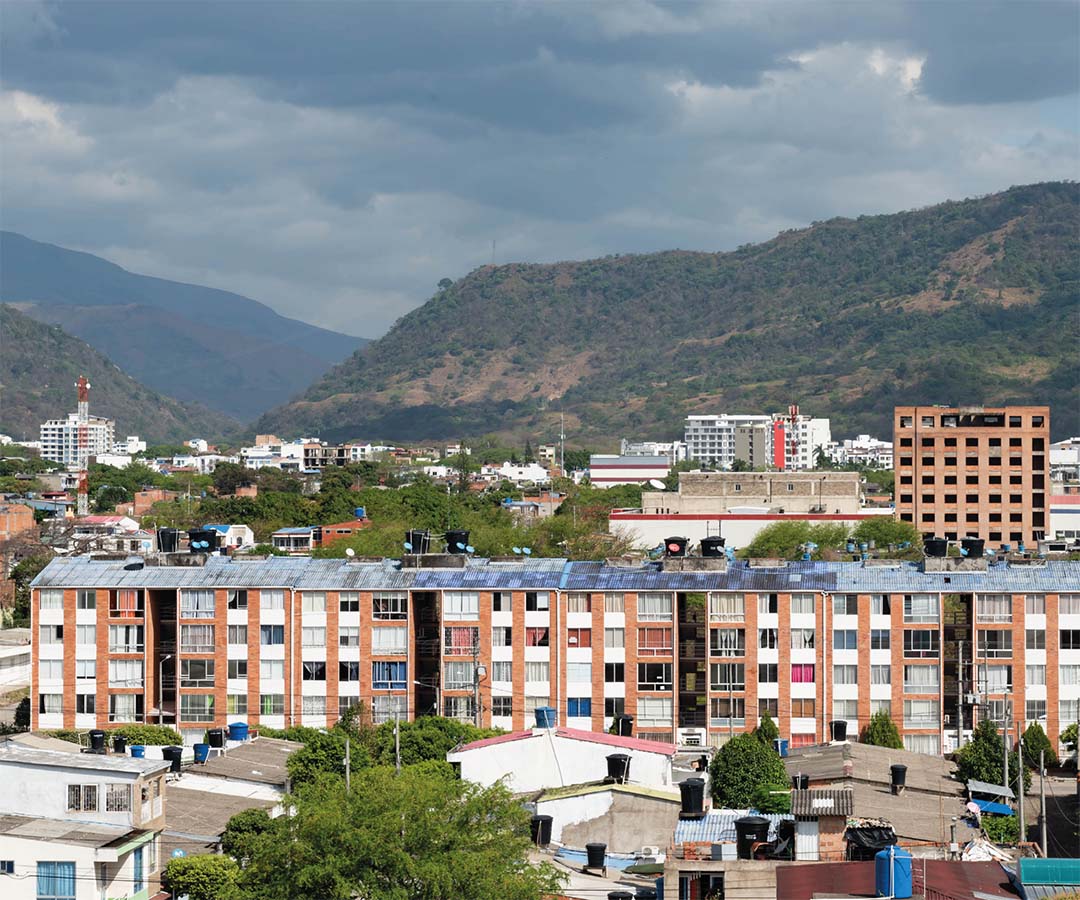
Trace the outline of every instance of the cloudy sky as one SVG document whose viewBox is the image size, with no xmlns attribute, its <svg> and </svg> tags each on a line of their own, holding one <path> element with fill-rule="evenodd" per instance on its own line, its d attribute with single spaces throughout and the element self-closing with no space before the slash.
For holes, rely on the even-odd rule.
<svg viewBox="0 0 1080 900">
<path fill-rule="evenodd" d="M 896 211 L 1040 180 L 1080 177 L 1078 105 L 1080 5 L 1073 2 L 776 3 L 528 2 L 360 3 L 284 2 L 30 2 L 0 1 L 0 105 L 2 225 L 34 238 L 90 251 L 140 272 L 236 290 L 301 319 L 354 334 L 374 337 L 431 295 L 440 277 L 459 277 L 494 258 L 496 262 L 545 261 L 670 248 L 723 250 L 833 216 Z"/>
</svg>

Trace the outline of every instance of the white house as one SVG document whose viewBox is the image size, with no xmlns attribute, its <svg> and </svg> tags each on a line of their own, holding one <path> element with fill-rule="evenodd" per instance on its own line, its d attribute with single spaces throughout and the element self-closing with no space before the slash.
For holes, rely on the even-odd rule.
<svg viewBox="0 0 1080 900">
<path fill-rule="evenodd" d="M 165 821 L 165 775 L 170 763 L 159 759 L 136 759 L 128 756 L 70 753 L 27 748 L 11 742 L 0 746 L 0 841 L 0 892 L 6 900 L 39 900 L 46 897 L 67 900 L 98 900 L 102 897 L 124 897 L 130 900 L 145 900 L 154 893 L 159 879 L 159 837 Z"/>
<path fill-rule="evenodd" d="M 206 524 L 203 528 L 216 530 L 221 536 L 220 546 L 226 548 L 235 548 L 254 545 L 255 541 L 253 530 L 246 524 Z"/>
<path fill-rule="evenodd" d="M 508 481 L 515 484 L 530 482 L 537 484 L 547 484 L 550 480 L 550 475 L 547 469 L 537 463 L 533 462 L 523 465 L 516 465 L 506 460 L 500 467 L 490 466 L 481 466 L 481 476 L 495 482 Z"/>
<path fill-rule="evenodd" d="M 462 778 L 487 786 L 501 781 L 514 793 L 600 781 L 608 774 L 607 757 L 614 754 L 623 754 L 630 757 L 628 783 L 651 788 L 670 788 L 672 784 L 672 763 L 676 745 L 644 739 L 568 728 L 535 728 L 475 741 L 458 747 L 446 755 L 449 763 L 459 765 Z"/>
</svg>

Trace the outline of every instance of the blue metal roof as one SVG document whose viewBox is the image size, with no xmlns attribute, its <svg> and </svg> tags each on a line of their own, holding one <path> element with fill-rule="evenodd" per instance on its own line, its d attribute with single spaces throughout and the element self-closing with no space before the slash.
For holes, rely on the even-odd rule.
<svg viewBox="0 0 1080 900">
<path fill-rule="evenodd" d="M 701 820 L 679 820 L 676 825 L 674 835 L 674 844 L 705 842 L 719 843 L 736 841 L 735 820 L 750 815 L 761 815 L 769 821 L 769 840 L 776 840 L 778 823 L 783 820 L 793 820 L 794 816 L 787 814 L 761 814 L 745 810 L 714 809 L 707 812 Z"/>
<path fill-rule="evenodd" d="M 997 802 L 977 799 L 972 800 L 980 809 L 984 813 L 1003 815 L 1014 815 L 1013 811 L 1009 806 Z"/>
<path fill-rule="evenodd" d="M 274 532 L 274 534 L 306 534 L 312 532 L 316 526 L 303 526 L 301 527 L 283 527 Z"/>
</svg>

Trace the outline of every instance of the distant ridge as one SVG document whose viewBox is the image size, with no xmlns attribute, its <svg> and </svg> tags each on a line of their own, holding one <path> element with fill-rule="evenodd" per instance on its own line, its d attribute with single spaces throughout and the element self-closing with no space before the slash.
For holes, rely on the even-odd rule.
<svg viewBox="0 0 1080 900">
<path fill-rule="evenodd" d="M 627 435 L 658 438 L 680 435 L 685 414 L 715 411 L 773 412 L 798 401 L 806 413 L 832 416 L 835 435 L 867 432 L 889 438 L 894 403 L 1051 403 L 1054 438 L 1080 433 L 1080 332 L 1080 188 L 1072 182 L 1019 186 L 1000 193 L 898 214 L 829 220 L 727 253 L 668 252 L 542 265 L 483 266 L 441 292 L 315 383 L 302 398 L 261 416 L 255 429 L 338 438 L 439 439 L 489 434 L 555 436 L 559 411 L 565 412 L 568 434 L 576 440 Z"/>
<path fill-rule="evenodd" d="M 234 293 L 135 274 L 101 258 L 33 240 L 11 231 L 0 232 L 0 298 L 40 321 L 57 324 L 107 355 L 139 381 L 162 393 L 186 401 L 196 401 L 240 419 L 250 419 L 300 393 L 331 366 L 343 360 L 366 341 L 282 317 L 265 305 Z"/>
<path fill-rule="evenodd" d="M 40 423 L 51 418 L 62 418 L 76 409 L 75 380 L 85 373 L 91 384 L 91 413 L 116 419 L 118 440 L 129 434 L 137 434 L 152 443 L 185 441 L 193 437 L 218 438 L 237 427 L 237 423 L 223 414 L 195 404 L 185 404 L 152 391 L 128 376 L 94 348 L 56 327 L 33 320 L 7 304 L 0 304 L 0 432 L 25 440 L 38 440 Z"/>
</svg>

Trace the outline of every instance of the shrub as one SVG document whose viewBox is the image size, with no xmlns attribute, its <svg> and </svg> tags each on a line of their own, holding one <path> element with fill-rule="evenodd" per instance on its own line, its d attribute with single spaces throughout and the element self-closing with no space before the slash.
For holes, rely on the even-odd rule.
<svg viewBox="0 0 1080 900">
<path fill-rule="evenodd" d="M 751 807 L 762 813 L 786 814 L 791 812 L 791 789 L 789 785 L 782 783 L 777 784 L 761 785 L 754 790 Z"/>
<path fill-rule="evenodd" d="M 225 895 L 235 882 L 239 869 L 235 861 L 226 856 L 208 854 L 174 859 L 170 860 L 163 873 L 163 882 L 174 896 L 186 895 L 191 900 L 218 900 Z"/>
<path fill-rule="evenodd" d="M 222 852 L 241 862 L 251 855 L 252 842 L 260 835 L 270 831 L 273 827 L 271 818 L 264 808 L 252 808 L 240 812 L 231 817 L 222 836 Z"/>
<path fill-rule="evenodd" d="M 782 760 L 774 748 L 765 745 L 751 733 L 743 733 L 729 740 L 714 757 L 710 765 L 710 774 L 712 795 L 717 804 L 730 808 L 749 808 L 753 803 L 756 791 L 763 785 L 786 784 L 788 779 Z"/>
<path fill-rule="evenodd" d="M 1023 737 L 1023 752 L 1025 764 L 1029 767 L 1038 770 L 1041 750 L 1044 755 L 1044 765 L 1048 767 L 1057 767 L 1060 763 L 1055 749 L 1041 726 L 1034 721 L 1025 731 Z"/>
<path fill-rule="evenodd" d="M 904 749 L 903 741 L 896 726 L 889 713 L 884 710 L 880 710 L 872 716 L 861 737 L 861 741 L 866 744 L 896 749 Z"/>
<path fill-rule="evenodd" d="M 1009 844 L 1016 843 L 1019 839 L 1019 822 L 1016 816 L 999 816 L 991 815 L 982 817 L 981 826 L 990 841 L 1000 844 Z"/>
<path fill-rule="evenodd" d="M 753 734 L 764 744 L 770 747 L 774 747 L 774 741 L 780 737 L 779 729 L 767 711 L 763 713 L 758 726 L 754 729 Z"/>
</svg>

